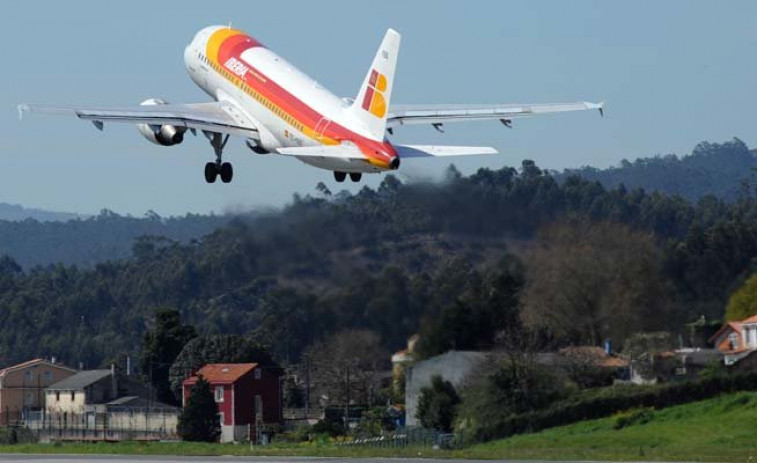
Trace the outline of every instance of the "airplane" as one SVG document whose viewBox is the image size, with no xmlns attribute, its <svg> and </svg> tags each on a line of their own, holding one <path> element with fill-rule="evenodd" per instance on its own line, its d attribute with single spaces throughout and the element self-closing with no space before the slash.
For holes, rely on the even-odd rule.
<svg viewBox="0 0 757 463">
<path fill-rule="evenodd" d="M 25 112 L 72 115 L 92 122 L 101 132 L 105 122 L 133 123 L 146 139 L 157 145 L 170 146 L 181 144 L 187 131 L 195 135 L 199 131 L 208 139 L 215 153 L 215 161 L 205 164 L 204 175 L 207 183 L 214 183 L 218 177 L 225 184 L 233 179 L 233 167 L 222 156 L 230 135 L 242 137 L 249 149 L 258 154 L 275 154 L 293 157 L 309 165 L 332 171 L 336 182 L 344 182 L 348 174 L 352 182 L 359 182 L 363 173 L 374 173 L 397 170 L 402 160 L 410 158 L 497 154 L 492 147 L 408 145 L 393 144 L 387 137 L 396 127 L 413 124 L 429 124 L 442 132 L 442 124 L 465 121 L 498 120 L 509 128 L 514 118 L 569 111 L 598 110 L 603 115 L 603 103 L 584 102 L 549 104 L 438 105 L 390 105 L 401 35 L 392 29 L 387 31 L 355 99 L 339 98 L 254 38 L 235 28 L 219 25 L 202 28 L 184 50 L 184 65 L 192 81 L 212 98 L 212 102 L 188 104 L 171 104 L 159 98 L 150 98 L 139 105 L 114 107 L 18 105 L 19 117 Z"/>
</svg>

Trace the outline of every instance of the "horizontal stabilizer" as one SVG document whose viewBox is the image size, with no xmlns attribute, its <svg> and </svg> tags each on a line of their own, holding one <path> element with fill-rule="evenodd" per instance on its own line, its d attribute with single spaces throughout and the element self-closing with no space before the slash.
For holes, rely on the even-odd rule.
<svg viewBox="0 0 757 463">
<path fill-rule="evenodd" d="M 463 156 L 470 155 L 480 155 L 495 154 L 499 153 L 494 148 L 490 147 L 451 146 L 412 145 L 411 145 L 394 145 L 401 159 L 427 157 Z"/>
</svg>

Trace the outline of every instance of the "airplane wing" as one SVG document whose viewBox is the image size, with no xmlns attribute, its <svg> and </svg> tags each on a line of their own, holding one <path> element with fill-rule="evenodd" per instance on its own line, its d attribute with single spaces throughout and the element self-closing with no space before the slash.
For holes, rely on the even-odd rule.
<svg viewBox="0 0 757 463">
<path fill-rule="evenodd" d="M 603 115 L 604 103 L 576 102 L 574 103 L 540 104 L 512 104 L 490 105 L 392 105 L 387 116 L 387 126 L 392 126 L 416 124 L 430 124 L 435 125 L 450 122 L 458 122 L 476 120 L 499 120 L 509 126 L 512 118 L 571 111 L 597 110 Z"/>
<path fill-rule="evenodd" d="M 28 112 L 61 115 L 72 115 L 84 120 L 91 120 L 97 128 L 101 130 L 104 122 L 117 122 L 137 124 L 182 126 L 187 128 L 246 137 L 256 137 L 257 129 L 252 122 L 231 104 L 224 102 L 210 102 L 195 104 L 173 104 L 139 105 L 119 107 L 102 107 L 68 106 L 55 107 L 24 104 L 18 106 L 19 115 Z"/>
</svg>

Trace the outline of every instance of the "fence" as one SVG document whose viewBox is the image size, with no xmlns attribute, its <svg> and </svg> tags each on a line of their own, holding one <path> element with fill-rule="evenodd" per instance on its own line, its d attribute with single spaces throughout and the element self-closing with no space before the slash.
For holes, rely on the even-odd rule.
<svg viewBox="0 0 757 463">
<path fill-rule="evenodd" d="M 405 427 L 398 428 L 394 431 L 380 436 L 372 436 L 356 437 L 352 439 L 341 442 L 337 445 L 346 447 L 357 446 L 384 448 L 418 447 L 437 448 L 449 448 L 456 447 L 458 439 L 454 434 L 440 432 L 419 427 Z"/>
<path fill-rule="evenodd" d="M 124 407 L 110 407 L 105 411 L 89 411 L 82 413 L 48 413 L 43 415 L 31 416 L 19 424 L 35 433 L 41 441 L 109 441 L 132 440 L 178 440 L 177 429 L 179 411 L 175 409 L 152 409 Z"/>
</svg>

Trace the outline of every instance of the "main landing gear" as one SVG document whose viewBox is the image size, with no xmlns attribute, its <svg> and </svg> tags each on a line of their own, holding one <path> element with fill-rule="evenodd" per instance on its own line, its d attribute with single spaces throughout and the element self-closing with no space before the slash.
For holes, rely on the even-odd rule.
<svg viewBox="0 0 757 463">
<path fill-rule="evenodd" d="M 345 181 L 347 174 L 346 172 L 334 171 L 333 173 L 336 181 L 340 183 Z M 352 182 L 358 182 L 361 180 L 362 174 L 358 172 L 350 172 L 349 175 Z"/>
<path fill-rule="evenodd" d="M 233 169 L 231 163 L 222 161 L 222 152 L 229 138 L 229 134 L 224 137 L 221 133 L 204 133 L 208 137 L 216 155 L 216 161 L 206 163 L 204 171 L 205 179 L 207 183 L 214 183 L 219 175 L 222 182 L 227 183 L 231 182 L 233 175 Z"/>
</svg>

